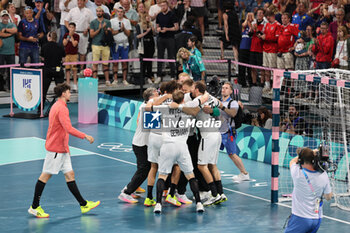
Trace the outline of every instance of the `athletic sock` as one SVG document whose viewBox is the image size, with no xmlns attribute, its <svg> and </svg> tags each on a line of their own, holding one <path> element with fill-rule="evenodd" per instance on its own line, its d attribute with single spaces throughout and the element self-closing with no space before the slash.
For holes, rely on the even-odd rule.
<svg viewBox="0 0 350 233">
<path fill-rule="evenodd" d="M 217 180 L 219 181 L 215 181 L 215 186 L 216 184 L 217 191 L 220 195 L 223 194 L 223 188 L 221 180 Z"/>
<path fill-rule="evenodd" d="M 214 182 L 212 182 L 208 184 L 210 188 L 212 196 L 215 197 L 216 197 L 218 193 L 217 190 L 216 186 Z"/>
<path fill-rule="evenodd" d="M 151 199 L 152 201 L 153 197 L 153 186 L 148 185 L 147 188 L 147 193 L 148 191 L 147 196 L 147 198 Z"/>
<path fill-rule="evenodd" d="M 192 177 L 189 181 L 190 186 L 191 190 L 192 191 L 196 201 L 196 203 L 201 202 L 199 192 L 199 188 L 197 179 L 193 178 Z"/>
<path fill-rule="evenodd" d="M 162 179 L 158 179 L 156 186 L 157 186 L 157 203 L 161 203 L 163 191 L 165 187 L 165 181 Z"/>
<path fill-rule="evenodd" d="M 173 183 L 171 183 L 169 195 L 170 194 L 172 198 L 174 196 L 177 185 Z"/>
<path fill-rule="evenodd" d="M 38 180 L 35 187 L 35 191 L 32 205 L 32 208 L 35 209 L 39 206 L 40 206 L 40 199 L 43 191 L 46 184 L 47 183 L 41 182 L 43 181 Z"/>
<path fill-rule="evenodd" d="M 67 185 L 69 189 L 79 203 L 80 205 L 81 206 L 85 206 L 87 204 L 86 200 L 82 197 L 79 191 L 75 181 L 69 181 L 71 182 L 67 182 Z"/>
</svg>

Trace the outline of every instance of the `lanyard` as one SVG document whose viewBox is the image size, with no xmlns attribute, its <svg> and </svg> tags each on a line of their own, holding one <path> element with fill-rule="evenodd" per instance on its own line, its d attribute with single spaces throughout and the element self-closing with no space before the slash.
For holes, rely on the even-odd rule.
<svg viewBox="0 0 350 233">
<path fill-rule="evenodd" d="M 307 174 L 306 173 L 304 168 L 302 168 L 302 170 L 306 179 L 307 182 L 312 192 L 317 199 L 317 197 L 316 193 L 309 179 Z"/>
</svg>

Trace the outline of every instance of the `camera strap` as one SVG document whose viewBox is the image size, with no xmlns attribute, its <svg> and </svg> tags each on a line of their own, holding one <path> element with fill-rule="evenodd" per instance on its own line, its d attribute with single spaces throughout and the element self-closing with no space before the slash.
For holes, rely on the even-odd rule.
<svg viewBox="0 0 350 233">
<path fill-rule="evenodd" d="M 320 218 L 319 206 L 320 208 L 323 204 L 323 200 L 322 199 L 323 193 L 320 198 L 317 196 L 315 191 L 305 170 L 305 168 L 302 168 L 303 173 L 310 188 L 312 192 L 315 197 L 315 203 L 316 201 L 315 208 L 315 213 L 318 213 Z"/>
<path fill-rule="evenodd" d="M 307 174 L 306 173 L 304 168 L 302 168 L 303 173 L 310 188 L 315 197 L 317 197 L 316 193 L 309 179 Z"/>
</svg>

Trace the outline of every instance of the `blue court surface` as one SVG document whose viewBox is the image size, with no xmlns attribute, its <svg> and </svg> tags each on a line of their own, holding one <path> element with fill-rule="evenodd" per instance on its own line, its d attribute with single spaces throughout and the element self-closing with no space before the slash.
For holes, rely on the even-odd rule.
<svg viewBox="0 0 350 233">
<path fill-rule="evenodd" d="M 291 211 L 289 202 L 275 204 L 270 204 L 270 181 L 271 165 L 244 159 L 243 161 L 253 181 L 237 184 L 232 182 L 232 174 L 238 174 L 238 170 L 224 152 L 220 154 L 218 166 L 222 173 L 222 179 L 225 193 L 228 197 L 228 201 L 219 205 L 207 207 L 203 214 L 196 213 L 194 204 L 177 208 L 164 204 L 162 215 L 154 215 L 153 207 L 147 208 L 143 207 L 144 196 L 137 205 L 121 203 L 117 197 L 122 189 L 130 180 L 136 168 L 135 157 L 131 149 L 131 144 L 133 132 L 103 125 L 87 125 L 77 123 L 77 104 L 69 104 L 73 126 L 86 133 L 95 137 L 95 143 L 90 145 L 87 141 L 72 137 L 70 139 L 73 167 L 75 171 L 77 184 L 84 198 L 95 201 L 100 200 L 102 205 L 82 216 L 79 205 L 68 189 L 63 174 L 53 176 L 46 186 L 41 199 L 41 205 L 50 215 L 50 219 L 37 219 L 26 212 L 32 202 L 35 184 L 41 172 L 45 150 L 44 145 L 48 123 L 48 119 L 33 120 L 0 118 L 1 133 L 0 138 L 0 201 L 0 233 L 6 232 L 71 233 L 84 232 L 88 233 L 103 232 L 247 232 L 283 232 L 283 226 Z M 324 209 L 324 215 L 319 232 L 348 232 L 350 225 L 350 212 L 331 207 L 327 202 Z M 0 109 L 0 115 L 8 114 L 9 109 Z M 189 187 L 186 195 L 192 197 Z M 144 183 L 142 187 L 146 189 L 148 184 Z"/>
</svg>

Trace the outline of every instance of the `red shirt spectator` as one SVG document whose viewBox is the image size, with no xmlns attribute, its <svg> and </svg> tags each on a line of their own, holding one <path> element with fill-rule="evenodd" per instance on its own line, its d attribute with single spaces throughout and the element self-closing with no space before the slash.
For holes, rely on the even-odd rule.
<svg viewBox="0 0 350 233">
<path fill-rule="evenodd" d="M 253 52 L 257 52 L 262 53 L 263 51 L 263 40 L 257 36 L 263 33 L 261 32 L 263 31 L 265 27 L 267 22 L 266 21 L 264 18 L 264 11 L 262 10 L 258 10 L 257 13 L 257 19 L 252 23 L 253 29 L 253 34 L 251 42 L 251 46 L 250 51 Z"/>
<path fill-rule="evenodd" d="M 321 26 L 321 34 L 316 38 L 315 43 L 312 48 L 312 52 L 316 55 L 316 62 L 332 62 L 333 51 L 334 45 L 334 41 L 332 36 L 330 32 L 328 32 L 327 28 L 322 28 L 326 26 L 322 25 Z"/>
<path fill-rule="evenodd" d="M 265 37 L 263 47 L 263 52 L 270 53 L 277 53 L 278 43 L 277 45 L 279 31 L 281 26 L 280 23 L 275 20 L 273 23 L 267 23 L 264 32 L 263 30 Z"/>
<path fill-rule="evenodd" d="M 69 39 L 68 42 L 66 46 L 65 47 L 65 53 L 68 54 L 73 55 L 78 54 L 78 46 L 74 47 L 71 41 Z M 74 33 L 73 36 L 74 40 L 78 41 L 79 44 L 79 38 L 80 38 L 78 34 Z M 65 34 L 63 39 L 64 39 L 68 38 L 69 34 L 70 33 L 67 33 Z"/>
<path fill-rule="evenodd" d="M 293 47 L 295 42 L 295 38 L 298 34 L 299 32 L 298 25 L 289 23 L 289 24 L 280 26 L 280 30 L 278 40 L 278 52 L 284 53 L 289 52 L 289 48 Z"/>
</svg>

